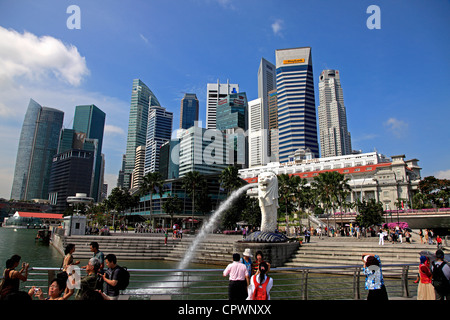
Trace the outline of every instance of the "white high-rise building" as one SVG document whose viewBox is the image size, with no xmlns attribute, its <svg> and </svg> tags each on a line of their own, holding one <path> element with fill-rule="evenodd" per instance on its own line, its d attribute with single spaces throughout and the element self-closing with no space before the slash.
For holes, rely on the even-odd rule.
<svg viewBox="0 0 450 320">
<path fill-rule="evenodd" d="M 248 102 L 248 136 L 249 142 L 248 159 L 249 167 L 265 165 L 269 162 L 268 151 L 268 131 L 264 124 L 264 113 L 263 100 L 259 98 Z"/>
<path fill-rule="evenodd" d="M 340 81 L 340 75 L 338 70 L 323 70 L 320 76 L 319 85 L 319 95 L 320 105 L 318 106 L 319 126 L 321 157 L 331 157 L 351 154 L 352 150 L 351 143 L 351 137 L 347 127 L 346 109 L 344 104 L 343 93 Z"/>
<path fill-rule="evenodd" d="M 239 93 L 239 84 L 230 84 L 228 79 L 226 84 L 221 84 L 218 79 L 216 83 L 207 83 L 207 100 L 206 121 L 207 121 L 206 125 L 206 129 L 216 129 L 216 111 L 217 105 L 220 99 L 224 98 L 228 95 L 232 93 Z"/>
</svg>

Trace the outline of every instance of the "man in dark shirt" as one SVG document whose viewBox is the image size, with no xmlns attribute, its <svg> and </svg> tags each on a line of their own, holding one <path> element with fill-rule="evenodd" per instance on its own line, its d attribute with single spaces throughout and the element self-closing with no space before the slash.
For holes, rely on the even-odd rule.
<svg viewBox="0 0 450 320">
<path fill-rule="evenodd" d="M 106 288 L 104 293 L 112 300 L 118 300 L 120 291 L 117 287 L 118 281 L 119 268 L 117 264 L 117 257 L 113 254 L 108 254 L 105 258 L 105 263 L 108 268 L 103 275 L 103 279 L 106 284 Z"/>
</svg>

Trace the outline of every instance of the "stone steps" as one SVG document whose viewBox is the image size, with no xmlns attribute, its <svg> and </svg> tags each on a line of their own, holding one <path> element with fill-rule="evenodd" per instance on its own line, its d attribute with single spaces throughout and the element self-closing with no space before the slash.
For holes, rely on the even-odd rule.
<svg viewBox="0 0 450 320">
<path fill-rule="evenodd" d="M 167 241 L 167 245 L 164 244 L 164 237 L 161 235 L 145 236 L 129 235 L 124 235 L 112 237 L 106 236 L 75 236 L 65 237 L 63 243 L 63 248 L 69 243 L 75 244 L 76 248 L 74 256 L 78 259 L 88 259 L 93 256 L 89 245 L 93 241 L 98 241 L 100 250 L 106 255 L 113 252 L 119 260 L 143 260 L 147 259 L 175 261 L 180 261 L 184 258 L 185 254 L 195 237 L 191 236 L 184 236 L 182 240 L 169 237 Z M 203 263 L 223 265 L 228 264 L 231 260 L 233 249 L 234 238 L 228 237 L 212 237 L 199 244 L 196 250 L 196 254 L 192 260 L 193 263 Z"/>
<path fill-rule="evenodd" d="M 323 240 L 316 238 L 310 243 L 303 244 L 284 266 L 287 267 L 311 267 L 324 266 L 353 265 L 361 266 L 361 258 L 363 253 L 377 254 L 380 256 L 382 264 L 406 264 L 410 263 L 414 264 L 419 263 L 419 252 L 425 250 L 435 253 L 436 246 L 414 243 L 410 244 L 406 243 L 398 243 L 392 244 L 386 241 L 384 246 L 378 245 L 378 240 L 369 240 L 369 238 L 354 241 L 346 240 L 350 238 L 324 238 Z"/>
</svg>

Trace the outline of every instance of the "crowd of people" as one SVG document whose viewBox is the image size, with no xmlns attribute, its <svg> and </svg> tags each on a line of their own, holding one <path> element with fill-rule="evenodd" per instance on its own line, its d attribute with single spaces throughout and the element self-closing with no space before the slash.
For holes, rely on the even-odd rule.
<svg viewBox="0 0 450 320">
<path fill-rule="evenodd" d="M 223 272 L 224 277 L 229 277 L 228 296 L 229 300 L 233 301 L 254 300 L 270 300 L 270 291 L 273 285 L 273 278 L 269 277 L 268 273 L 270 270 L 270 263 L 264 261 L 262 251 L 257 251 L 255 255 L 255 260 L 252 261 L 253 256 L 250 248 L 244 250 L 242 259 L 239 253 L 233 253 L 233 262 L 228 265 Z"/>
<path fill-rule="evenodd" d="M 108 254 L 105 256 L 103 252 L 99 250 L 99 244 L 95 241 L 90 243 L 90 250 L 93 254 L 86 265 L 80 268 L 86 270 L 86 275 L 81 277 L 79 268 L 73 267 L 80 264 L 80 261 L 74 259 L 75 244 L 68 244 L 65 248 L 65 253 L 60 272 L 50 282 L 46 297 L 42 288 L 33 286 L 26 292 L 20 290 L 20 281 L 27 282 L 28 276 L 29 264 L 23 261 L 21 270 L 16 270 L 20 263 L 21 257 L 18 255 L 14 255 L 6 261 L 6 266 L 0 286 L 0 300 L 30 300 L 34 299 L 43 300 L 67 300 L 74 294 L 75 300 L 89 300 L 93 301 L 106 300 L 118 300 L 120 292 L 129 283 L 129 275 L 128 271 L 117 264 L 117 257 L 113 254 Z"/>
</svg>

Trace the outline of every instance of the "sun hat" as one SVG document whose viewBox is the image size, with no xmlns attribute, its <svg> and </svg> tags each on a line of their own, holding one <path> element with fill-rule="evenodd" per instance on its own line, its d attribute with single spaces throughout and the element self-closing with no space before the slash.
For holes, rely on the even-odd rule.
<svg viewBox="0 0 450 320">
<path fill-rule="evenodd" d="M 251 254 L 251 250 L 250 248 L 246 248 L 244 251 L 243 256 L 253 257 L 252 252 Z"/>
</svg>

